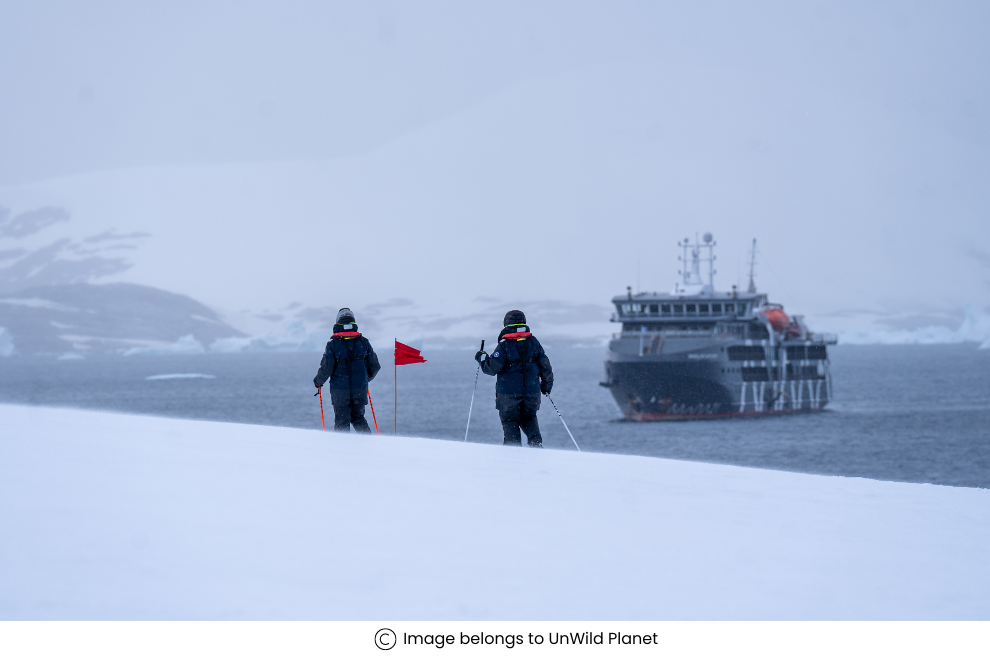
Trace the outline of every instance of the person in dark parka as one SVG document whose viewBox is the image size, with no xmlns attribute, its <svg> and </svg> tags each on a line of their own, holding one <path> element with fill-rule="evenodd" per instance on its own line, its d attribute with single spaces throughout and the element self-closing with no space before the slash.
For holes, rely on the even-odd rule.
<svg viewBox="0 0 990 660">
<path fill-rule="evenodd" d="M 365 407 L 368 403 L 368 384 L 380 370 L 380 363 L 368 339 L 361 335 L 352 312 L 347 308 L 342 308 L 338 313 L 331 338 L 326 347 L 314 384 L 319 389 L 329 379 L 330 398 L 334 411 L 334 431 L 350 431 L 351 423 L 358 433 L 371 433 L 370 428 L 364 416 Z"/>
<path fill-rule="evenodd" d="M 541 403 L 541 393 L 549 394 L 553 384 L 553 375 L 550 362 L 537 338 L 531 335 L 524 313 L 518 310 L 510 310 L 503 319 L 504 327 L 499 335 L 497 348 L 490 356 L 481 350 L 475 355 L 483 372 L 497 377 L 496 390 L 496 403 L 503 429 L 505 445 L 521 445 L 520 427 L 525 434 L 530 447 L 542 447 L 542 440 L 536 415 Z"/>
</svg>

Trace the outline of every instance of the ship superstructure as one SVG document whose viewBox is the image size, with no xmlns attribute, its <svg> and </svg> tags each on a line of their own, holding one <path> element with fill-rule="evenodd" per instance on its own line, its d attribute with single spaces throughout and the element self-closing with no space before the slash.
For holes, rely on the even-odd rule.
<svg viewBox="0 0 990 660">
<path fill-rule="evenodd" d="M 611 300 L 617 309 L 611 320 L 623 325 L 611 340 L 605 365 L 606 378 L 602 385 L 609 388 L 625 417 L 636 420 L 652 420 L 781 413 L 822 410 L 830 400 L 832 388 L 827 346 L 836 342 L 835 336 L 810 332 L 800 316 L 789 317 L 780 305 L 770 303 L 766 294 L 757 292 L 753 276 L 755 240 L 748 291 L 715 292 L 715 243 L 707 233 L 703 241 L 686 239 L 677 244 L 683 249 L 681 278 L 669 294 L 631 292 Z"/>
</svg>

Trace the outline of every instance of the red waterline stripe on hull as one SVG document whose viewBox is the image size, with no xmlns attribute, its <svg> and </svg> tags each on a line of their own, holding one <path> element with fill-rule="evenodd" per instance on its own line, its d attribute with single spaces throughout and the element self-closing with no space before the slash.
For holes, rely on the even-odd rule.
<svg viewBox="0 0 990 660">
<path fill-rule="evenodd" d="M 623 416 L 634 421 L 669 421 L 710 419 L 740 417 L 763 416 L 787 414 L 795 414 L 825 411 L 823 407 L 805 409 L 791 409 L 764 411 L 754 411 L 719 413 L 629 413 Z"/>
</svg>

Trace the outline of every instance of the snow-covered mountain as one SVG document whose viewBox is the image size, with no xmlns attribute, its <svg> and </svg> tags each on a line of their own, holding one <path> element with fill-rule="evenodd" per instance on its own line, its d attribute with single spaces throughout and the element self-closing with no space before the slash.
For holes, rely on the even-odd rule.
<svg viewBox="0 0 990 660">
<path fill-rule="evenodd" d="M 130 354 L 165 351 L 202 352 L 218 340 L 236 341 L 243 334 L 219 319 L 213 310 L 187 297 L 144 286 L 122 283 L 99 285 L 78 283 L 26 288 L 0 298 L 0 322 L 9 334 L 9 346 L 0 352 L 28 354 L 56 354 L 68 357 L 107 352 Z"/>
</svg>

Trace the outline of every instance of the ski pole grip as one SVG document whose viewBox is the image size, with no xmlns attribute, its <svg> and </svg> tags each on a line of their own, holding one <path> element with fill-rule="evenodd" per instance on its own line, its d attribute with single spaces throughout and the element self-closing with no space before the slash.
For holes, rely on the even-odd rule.
<svg viewBox="0 0 990 660">
<path fill-rule="evenodd" d="M 484 348 L 485 340 L 481 340 L 481 344 L 480 351 L 482 351 L 483 353 Z"/>
</svg>

